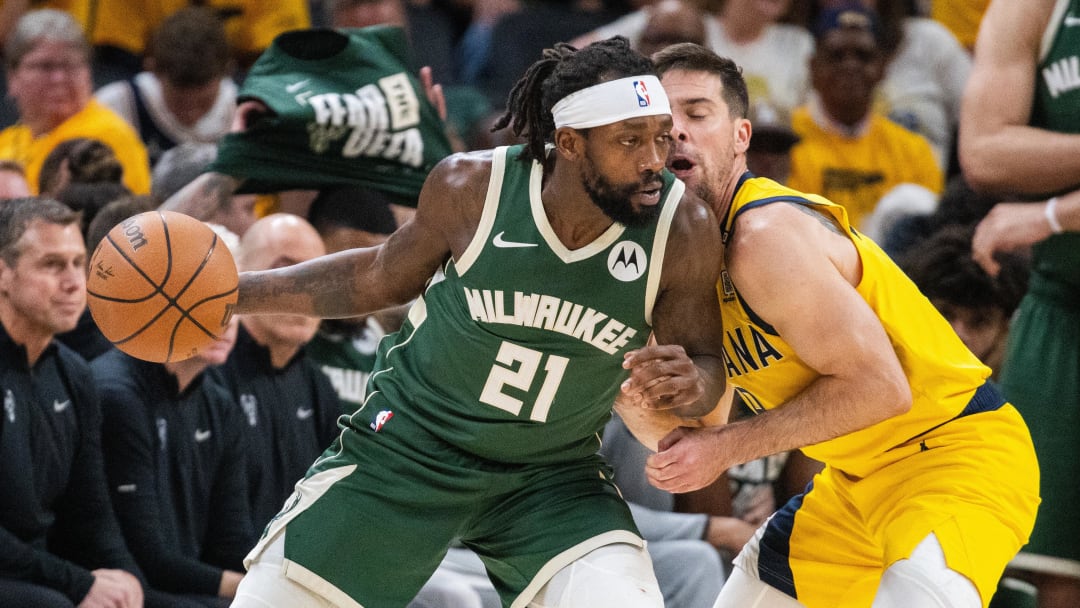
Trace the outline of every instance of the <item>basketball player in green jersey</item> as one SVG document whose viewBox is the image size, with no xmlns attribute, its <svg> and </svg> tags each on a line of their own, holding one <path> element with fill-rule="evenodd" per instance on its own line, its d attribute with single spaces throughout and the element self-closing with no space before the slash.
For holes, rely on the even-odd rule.
<svg viewBox="0 0 1080 608">
<path fill-rule="evenodd" d="M 647 475 L 654 486 L 681 493 L 706 485 L 734 464 L 797 448 L 826 465 L 805 490 L 765 522 L 740 553 L 715 605 L 719 608 L 977 608 L 988 604 L 1005 566 L 1028 538 L 1038 503 L 1038 469 L 1028 430 L 1017 412 L 986 382 L 991 371 L 967 350 L 946 321 L 878 246 L 851 228 L 845 210 L 819 196 L 799 192 L 747 172 L 745 155 L 753 129 L 747 118 L 747 87 L 736 64 L 694 44 L 671 45 L 652 56 L 672 105 L 674 148 L 668 167 L 713 206 L 726 247 L 717 292 L 724 325 L 724 355 L 729 385 L 757 415 L 727 424 L 727 399 L 708 416 L 706 428 L 677 428 L 658 442 L 659 451 L 647 460 Z"/>
<path fill-rule="evenodd" d="M 621 390 L 632 407 L 663 410 L 690 425 L 712 410 L 723 392 L 722 329 L 713 293 L 722 252 L 715 215 L 664 168 L 670 149 L 670 107 L 649 60 L 633 51 L 624 38 L 612 38 L 579 50 L 560 44 L 532 66 L 512 92 L 500 127 L 509 124 L 527 145 L 452 156 L 435 167 L 422 190 L 416 215 L 377 248 L 349 250 L 284 269 L 241 274 L 239 314 L 298 313 L 323 317 L 350 317 L 416 299 L 401 330 L 382 342 L 363 407 L 342 421 L 342 434 L 312 467 L 248 557 L 249 569 L 233 606 L 337 606 L 383 608 L 406 606 L 456 538 L 480 556 L 506 607 L 661 608 L 663 603 L 644 544 L 597 451 L 600 433 Z"/>
<path fill-rule="evenodd" d="M 1080 607 L 1080 380 L 1080 96 L 1080 0 L 1036 0 L 1020 3 L 996 0 L 990 4 L 980 28 L 972 71 L 961 108 L 959 152 L 965 175 L 974 188 L 1000 195 L 1011 202 L 998 204 L 978 226 L 973 241 L 973 257 L 993 276 L 1000 271 L 995 252 L 1031 249 L 1033 256 L 1029 289 L 1011 323 L 1000 388 L 1028 420 L 1042 469 L 1042 502 L 1030 542 L 1011 564 L 1036 586 L 1039 608 Z"/>
</svg>

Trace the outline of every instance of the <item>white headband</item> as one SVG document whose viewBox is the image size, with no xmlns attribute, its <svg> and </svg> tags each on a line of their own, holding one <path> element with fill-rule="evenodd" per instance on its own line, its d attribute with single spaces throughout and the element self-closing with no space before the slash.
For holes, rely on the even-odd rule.
<svg viewBox="0 0 1080 608">
<path fill-rule="evenodd" d="M 650 75 L 628 77 L 602 83 L 579 90 L 563 98 L 554 105 L 552 112 L 556 129 L 561 127 L 588 128 L 610 124 L 631 118 L 666 114 L 670 114 L 670 104 L 658 78 Z"/>
</svg>

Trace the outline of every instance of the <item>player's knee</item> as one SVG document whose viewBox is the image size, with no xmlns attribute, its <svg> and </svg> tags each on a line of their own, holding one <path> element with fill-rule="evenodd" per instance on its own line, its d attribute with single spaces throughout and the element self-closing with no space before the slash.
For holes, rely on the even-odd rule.
<svg viewBox="0 0 1080 608">
<path fill-rule="evenodd" d="M 653 570 L 649 554 L 645 549 L 626 544 L 614 544 L 598 548 L 557 572 L 529 604 L 529 608 L 662 608 L 664 604 Z"/>
<path fill-rule="evenodd" d="M 871 608 L 904 608 L 915 606 L 922 608 L 982 608 L 981 596 L 975 584 L 965 576 L 947 566 L 942 548 L 934 535 L 930 534 L 915 550 L 910 558 L 897 561 L 886 569 Z"/>
<path fill-rule="evenodd" d="M 766 584 L 757 577 L 746 572 L 743 568 L 737 564 L 724 584 L 713 608 L 806 608 L 803 604 L 781 591 Z"/>
</svg>

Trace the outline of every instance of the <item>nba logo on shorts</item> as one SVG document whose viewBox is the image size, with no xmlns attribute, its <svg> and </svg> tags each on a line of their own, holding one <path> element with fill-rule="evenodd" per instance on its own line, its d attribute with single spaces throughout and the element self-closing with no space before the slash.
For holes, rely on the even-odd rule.
<svg viewBox="0 0 1080 608">
<path fill-rule="evenodd" d="M 651 104 L 649 94 L 643 81 L 634 81 L 634 87 L 638 102 L 639 107 L 647 107 Z"/>
</svg>

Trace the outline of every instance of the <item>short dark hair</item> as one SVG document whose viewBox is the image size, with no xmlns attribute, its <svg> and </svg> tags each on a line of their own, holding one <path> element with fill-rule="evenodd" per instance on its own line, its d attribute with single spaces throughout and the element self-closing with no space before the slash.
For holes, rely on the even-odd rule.
<svg viewBox="0 0 1080 608">
<path fill-rule="evenodd" d="M 45 197 L 25 197 L 10 200 L 0 203 L 0 258 L 9 266 L 16 265 L 22 252 L 16 245 L 33 221 L 39 221 L 64 226 L 80 223 L 81 214 L 53 199 Z"/>
<path fill-rule="evenodd" d="M 192 87 L 205 85 L 227 74 L 230 66 L 230 50 L 222 20 L 209 8 L 198 6 L 184 8 L 172 14 L 162 22 L 152 36 L 147 48 L 147 55 L 153 62 L 153 71 L 174 86 L 183 87 Z"/>
<path fill-rule="evenodd" d="M 155 209 L 157 205 L 153 198 L 145 195 L 139 196 L 130 195 L 111 201 L 98 211 L 86 230 L 86 246 L 88 251 L 93 252 L 111 229 L 124 220 L 134 215 Z"/>
<path fill-rule="evenodd" d="M 545 144 L 552 141 L 555 129 L 552 108 L 559 101 L 572 93 L 603 82 L 631 76 L 656 74 L 652 64 L 648 59 L 633 49 L 627 39 L 620 35 L 588 45 L 580 50 L 566 43 L 559 43 L 543 52 L 542 58 L 531 65 L 509 93 L 506 112 L 494 123 L 491 130 L 496 131 L 510 125 L 514 134 L 526 140 L 526 148 L 520 160 L 545 160 Z"/>
<path fill-rule="evenodd" d="M 730 59 L 718 55 L 707 48 L 694 43 L 679 43 L 667 47 L 653 54 L 652 58 L 658 74 L 662 75 L 671 70 L 681 70 L 705 72 L 719 76 L 722 86 L 722 94 L 733 118 L 746 118 L 748 114 L 749 96 L 746 83 L 743 77 L 741 68 Z"/>
<path fill-rule="evenodd" d="M 943 227 L 911 248 L 900 260 L 901 267 L 928 298 L 945 301 L 953 305 L 975 310 L 999 308 L 1007 318 L 1012 315 L 1027 290 L 1029 264 L 1025 258 L 1016 254 L 999 254 L 994 257 L 1002 265 L 998 277 L 992 277 L 973 260 L 971 247 L 974 229 L 973 225 L 951 225 Z"/>
<path fill-rule="evenodd" d="M 74 210 L 82 213 L 81 227 L 82 233 L 86 236 L 89 224 L 93 221 L 100 210 L 113 201 L 131 196 L 130 190 L 121 183 L 111 182 L 73 182 L 55 195 L 57 200 Z"/>
</svg>

